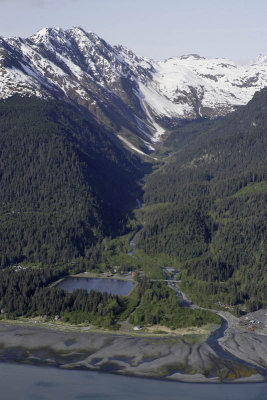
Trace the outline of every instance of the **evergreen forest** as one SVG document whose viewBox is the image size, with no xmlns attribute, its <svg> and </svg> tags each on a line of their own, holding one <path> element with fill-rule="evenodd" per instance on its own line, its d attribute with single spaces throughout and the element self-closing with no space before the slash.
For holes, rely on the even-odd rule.
<svg viewBox="0 0 267 400">
<path fill-rule="evenodd" d="M 139 188 L 137 182 L 143 174 L 141 161 L 135 156 L 124 150 L 115 135 L 100 128 L 87 113 L 86 117 L 69 105 L 60 102 L 15 96 L 6 100 L 0 101 L 0 265 L 4 267 L 24 262 L 48 264 L 75 262 L 81 258 L 89 261 L 94 251 L 94 246 L 104 238 L 124 233 L 127 219 L 135 204 L 136 194 Z"/>
<path fill-rule="evenodd" d="M 136 153 L 128 151 L 114 133 L 98 125 L 89 113 L 62 102 L 15 96 L 0 102 L 0 307 L 8 318 L 60 315 L 68 323 L 92 323 L 100 327 L 116 329 L 127 318 L 131 324 L 150 325 L 163 325 L 172 329 L 221 322 L 216 315 L 208 311 L 183 307 L 175 292 L 166 285 L 161 267 L 172 266 L 181 289 L 196 303 L 207 308 L 234 308 L 235 312 L 252 311 L 267 306 L 266 213 L 267 179 L 266 174 L 267 88 L 256 94 L 248 104 L 225 117 L 214 120 L 185 121 L 179 128 L 169 132 L 158 145 L 155 153 L 157 160 L 140 158 Z M 52 284 L 67 275 L 85 271 L 106 271 L 115 267 L 121 271 L 134 271 L 136 284 L 131 294 L 126 297 L 76 290 L 70 294 Z M 129 242 L 135 232 L 135 255 L 129 256 Z M 136 198 L 142 199 L 142 208 L 136 210 Z"/>
<path fill-rule="evenodd" d="M 191 299 L 203 305 L 209 306 L 217 302 L 229 305 L 240 305 L 241 310 L 246 303 L 247 310 L 255 310 L 266 305 L 267 282 L 266 265 L 266 227 L 267 165 L 266 160 L 267 140 L 267 89 L 257 93 L 248 105 L 229 115 L 216 121 L 197 121 L 182 127 L 167 138 L 161 151 L 165 150 L 165 154 L 171 153 L 162 167 L 149 176 L 146 181 L 143 212 L 144 226 L 137 239 L 137 247 L 152 255 L 165 253 L 176 258 L 183 289 L 190 295 Z"/>
</svg>

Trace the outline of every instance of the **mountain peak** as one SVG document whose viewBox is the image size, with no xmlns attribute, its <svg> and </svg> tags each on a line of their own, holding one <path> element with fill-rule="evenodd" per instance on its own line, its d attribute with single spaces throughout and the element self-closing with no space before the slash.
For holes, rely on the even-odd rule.
<svg viewBox="0 0 267 400">
<path fill-rule="evenodd" d="M 85 34 L 87 33 L 89 32 L 87 32 L 82 28 L 79 26 L 74 26 L 72 27 L 68 30 L 72 31 Z"/>
<path fill-rule="evenodd" d="M 82 28 L 78 26 L 73 26 L 73 27 L 65 31 L 68 33 L 73 34 L 71 35 L 76 35 L 80 37 L 88 37 L 93 41 L 103 41 L 103 39 L 98 35 L 92 31 L 86 31 Z"/>
<path fill-rule="evenodd" d="M 44 28 L 38 31 L 33 35 L 29 38 L 36 42 L 41 41 L 45 41 L 43 40 L 47 39 L 52 36 L 53 37 L 58 35 L 62 35 L 64 32 L 62 28 L 58 27 L 44 27 Z"/>
<path fill-rule="evenodd" d="M 267 54 L 260 54 L 257 58 L 255 62 L 252 64 L 267 64 Z"/>
<path fill-rule="evenodd" d="M 267 55 L 261 55 L 253 65 L 241 66 L 222 58 L 206 58 L 196 54 L 189 54 L 170 58 L 164 61 L 156 62 L 148 58 L 136 55 L 133 51 L 122 45 L 112 46 L 93 32 L 87 32 L 79 26 L 64 30 L 58 27 L 45 27 L 27 39 L 14 38 L 0 39 L 0 98 L 7 98 L 17 93 L 23 96 L 35 96 L 43 98 L 58 98 L 88 109 L 99 123 L 120 132 L 135 136 L 133 141 L 142 140 L 141 150 L 148 139 L 155 140 L 169 128 L 174 129 L 180 120 L 204 117 L 213 118 L 232 112 L 237 106 L 248 104 L 255 92 L 267 86 Z"/>
<path fill-rule="evenodd" d="M 205 59 L 206 58 L 197 54 L 186 54 L 188 55 L 183 55 L 178 58 L 183 59 L 189 59 L 189 58 L 197 60 L 201 59 Z"/>
</svg>

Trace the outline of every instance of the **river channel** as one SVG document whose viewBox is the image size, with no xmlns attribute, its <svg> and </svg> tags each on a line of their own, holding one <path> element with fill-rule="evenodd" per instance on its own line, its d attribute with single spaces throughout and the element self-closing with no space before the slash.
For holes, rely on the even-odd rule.
<svg viewBox="0 0 267 400">
<path fill-rule="evenodd" d="M 143 225 L 139 225 L 138 229 L 135 233 L 131 238 L 129 243 L 130 247 L 130 251 L 127 254 L 132 257 L 135 251 L 135 239 L 138 233 L 143 229 Z M 139 199 L 136 199 L 137 204 L 137 208 L 140 209 L 142 208 L 142 204 Z"/>
</svg>

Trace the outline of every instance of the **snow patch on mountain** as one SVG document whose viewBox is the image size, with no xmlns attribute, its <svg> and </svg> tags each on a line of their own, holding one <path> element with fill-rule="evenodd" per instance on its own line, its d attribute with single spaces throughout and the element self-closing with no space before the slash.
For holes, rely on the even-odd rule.
<svg viewBox="0 0 267 400">
<path fill-rule="evenodd" d="M 154 83 L 159 89 L 160 93 L 174 103 L 181 103 L 186 100 L 190 105 L 190 97 L 193 108 L 197 98 L 202 109 L 205 108 L 219 109 L 225 107 L 230 111 L 236 106 L 245 105 L 253 96 L 256 91 L 261 89 L 267 85 L 267 68 L 260 68 L 260 65 L 256 64 L 249 66 L 238 65 L 231 61 L 226 59 L 208 59 L 194 55 L 190 55 L 170 59 L 158 63 L 158 70 L 154 77 Z"/>
<path fill-rule="evenodd" d="M 168 97 L 163 94 L 160 89 L 157 91 L 153 84 L 147 86 L 141 83 L 140 84 L 140 89 L 143 95 L 143 102 L 152 110 L 154 114 L 160 117 L 166 116 L 170 118 L 176 116 L 183 118 L 190 112 L 190 107 L 186 104 L 176 104 L 171 101 Z"/>
<path fill-rule="evenodd" d="M 156 160 L 158 159 L 154 157 L 152 157 L 150 156 L 139 149 L 133 145 L 126 139 L 122 136 L 118 134 L 119 135 L 117 135 L 119 139 L 129 147 L 129 148 L 137 153 L 150 158 Z"/>
<path fill-rule="evenodd" d="M 6 98 L 16 93 L 25 96 L 37 96 L 43 98 L 54 98 L 64 100 L 87 109 L 97 121 L 110 129 L 120 130 L 126 129 L 128 133 L 137 136 L 140 144 L 152 150 L 154 143 L 170 128 L 174 129 L 182 118 L 188 120 L 205 117 L 212 118 L 232 112 L 238 106 L 247 104 L 255 92 L 267 86 L 267 55 L 260 55 L 257 60 L 247 65 L 239 65 L 229 60 L 221 58 L 208 59 L 194 54 L 171 58 L 163 61 L 157 62 L 145 57 L 140 57 L 124 46 L 111 46 L 93 32 L 87 32 L 77 26 L 67 30 L 59 28 L 44 28 L 27 39 L 15 38 L 0 38 L 0 98 Z M 124 142 L 130 148 L 130 141 Z M 134 151 L 140 151 L 134 146 Z"/>
</svg>

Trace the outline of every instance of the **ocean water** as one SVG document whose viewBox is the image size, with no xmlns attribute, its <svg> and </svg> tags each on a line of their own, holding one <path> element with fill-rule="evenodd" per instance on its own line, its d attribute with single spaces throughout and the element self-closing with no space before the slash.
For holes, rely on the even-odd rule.
<svg viewBox="0 0 267 400">
<path fill-rule="evenodd" d="M 193 384 L 173 382 L 167 382 L 156 380 L 121 376 L 96 372 L 72 370 L 64 370 L 55 368 L 31 366 L 19 364 L 0 363 L 0 400 L 87 400 L 188 400 L 266 400 L 267 396 L 267 383 L 257 384 Z"/>
</svg>

